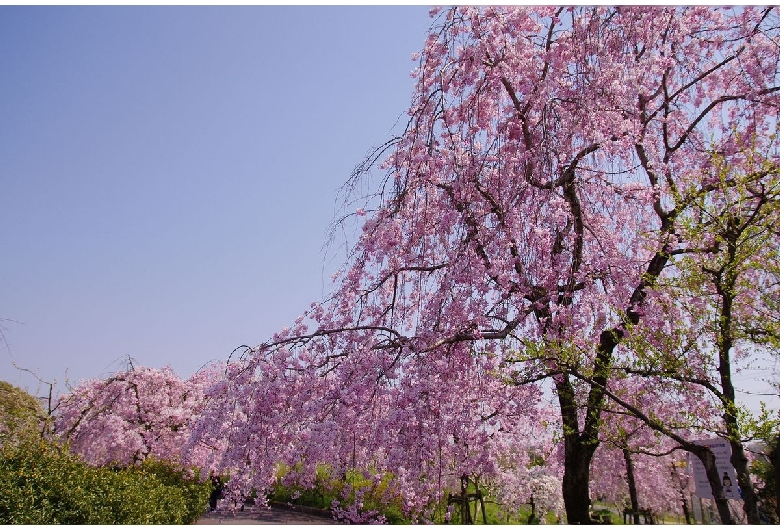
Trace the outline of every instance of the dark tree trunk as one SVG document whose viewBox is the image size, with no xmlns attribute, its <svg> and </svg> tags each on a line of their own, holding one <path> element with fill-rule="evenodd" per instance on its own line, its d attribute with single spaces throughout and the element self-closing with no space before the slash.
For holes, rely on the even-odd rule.
<svg viewBox="0 0 780 530">
<path fill-rule="evenodd" d="M 618 326 L 601 331 L 596 348 L 592 376 L 584 410 L 584 422 L 580 431 L 579 410 L 573 387 L 570 382 L 568 374 L 559 374 L 555 384 L 558 395 L 564 432 L 565 461 L 562 491 L 568 524 L 590 524 L 589 470 L 593 455 L 599 443 L 598 435 L 612 363 L 612 356 L 615 349 L 624 338 L 627 326 L 638 324 L 641 318 L 641 310 L 647 296 L 647 290 L 660 275 L 669 259 L 671 247 L 665 242 L 647 265 L 647 269 L 633 292 L 627 306 L 625 320 Z M 577 195 L 574 186 L 569 182 L 564 189 L 566 199 L 571 207 L 576 231 L 581 237 L 582 225 L 578 231 L 576 225 L 581 222 Z M 675 211 L 668 213 L 660 214 L 660 233 L 667 234 L 674 232 Z M 550 316 L 539 309 L 536 315 L 541 318 Z M 659 200 L 656 204 L 656 212 L 664 211 Z M 643 148 L 637 144 L 637 153 L 643 158 Z M 564 304 L 571 303 L 571 298 L 563 297 Z M 643 162 L 649 174 L 653 171 Z M 573 270 L 579 268 L 573 264 Z"/>
<path fill-rule="evenodd" d="M 579 431 L 578 409 L 574 394 L 574 389 L 566 376 L 556 383 L 556 387 L 562 416 L 565 455 L 564 460 L 564 472 L 562 486 L 562 492 L 568 524 L 591 524 L 590 514 L 589 475 L 592 458 L 598 444 L 597 431 L 591 438 L 586 437 L 589 431 L 583 430 L 582 435 Z"/>
<path fill-rule="evenodd" d="M 760 524 L 758 501 L 750 476 L 747 459 L 742 442 L 736 411 L 735 389 L 732 381 L 730 354 L 735 341 L 733 333 L 734 323 L 733 311 L 738 275 L 738 245 L 743 228 L 735 217 L 728 217 L 726 231 L 722 234 L 726 242 L 726 262 L 719 271 L 714 271 L 713 280 L 718 294 L 721 300 L 718 324 L 718 348 L 719 362 L 718 371 L 720 375 L 722 391 L 723 418 L 731 449 L 731 463 L 735 469 L 737 482 L 742 492 L 743 508 L 749 524 Z"/>
<path fill-rule="evenodd" d="M 563 478 L 562 491 L 568 524 L 591 524 L 590 513 L 589 482 L 589 469 L 593 451 L 584 450 L 581 445 L 577 450 L 567 451 L 565 468 Z M 577 459 L 576 454 L 582 455 L 581 459 Z M 570 461 L 570 455 L 574 459 Z"/>
<path fill-rule="evenodd" d="M 627 480 L 634 524 L 638 525 L 640 524 L 639 515 L 639 508 L 633 464 L 630 451 L 627 449 L 623 449 L 623 453 L 626 465 Z"/>
<path fill-rule="evenodd" d="M 731 447 L 732 453 L 731 462 L 735 469 L 737 481 L 742 495 L 744 512 L 747 518 L 748 524 L 754 525 L 761 524 L 761 521 L 758 506 L 758 499 L 753 486 L 748 466 L 748 460 L 741 442 L 737 442 L 731 441 Z"/>
<path fill-rule="evenodd" d="M 684 490 L 681 490 L 681 501 L 684 515 L 685 519 L 686 525 L 691 525 L 691 518 L 689 508 L 688 508 L 686 496 Z"/>
<path fill-rule="evenodd" d="M 723 419 L 728 435 L 731 452 L 731 463 L 736 473 L 736 479 L 742 494 L 743 507 L 748 523 L 753 525 L 761 524 L 758 506 L 758 500 L 753 486 L 748 467 L 748 460 L 741 441 L 740 430 L 735 412 L 736 403 L 735 392 L 731 376 L 730 353 L 733 341 L 731 337 L 730 328 L 721 330 L 721 342 L 719 346 L 719 354 L 720 358 L 719 369 L 723 394 Z M 721 320 L 723 327 L 730 326 L 732 298 L 731 296 L 724 296 Z"/>
<path fill-rule="evenodd" d="M 601 332 L 594 365 L 594 372 L 584 409 L 583 425 L 580 430 L 579 406 L 568 374 L 562 374 L 556 382 L 556 387 L 561 413 L 565 452 L 562 494 L 569 524 L 592 524 L 589 513 L 590 501 L 589 491 L 590 465 L 595 451 L 599 444 L 600 419 L 605 400 L 605 393 L 612 360 L 612 352 L 624 334 L 619 328 Z"/>
</svg>

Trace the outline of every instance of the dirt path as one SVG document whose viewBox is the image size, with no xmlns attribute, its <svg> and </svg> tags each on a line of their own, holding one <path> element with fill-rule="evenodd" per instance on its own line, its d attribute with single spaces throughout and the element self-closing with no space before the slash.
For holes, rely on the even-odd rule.
<svg viewBox="0 0 780 530">
<path fill-rule="evenodd" d="M 331 518 L 278 508 L 257 508 L 251 507 L 241 511 L 234 512 L 220 510 L 216 512 L 207 512 L 197 521 L 197 525 L 251 525 L 255 524 L 276 525 L 324 525 L 335 524 Z"/>
</svg>

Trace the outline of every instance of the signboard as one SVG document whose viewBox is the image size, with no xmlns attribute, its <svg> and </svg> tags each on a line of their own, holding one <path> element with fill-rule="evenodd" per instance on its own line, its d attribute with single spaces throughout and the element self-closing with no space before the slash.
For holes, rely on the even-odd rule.
<svg viewBox="0 0 780 530">
<path fill-rule="evenodd" d="M 719 438 L 715 439 L 695 441 L 696 445 L 708 446 L 712 451 L 715 457 L 719 478 L 720 476 L 723 487 L 725 499 L 739 499 L 741 498 L 736 481 L 736 473 L 730 461 L 731 455 L 730 445 L 727 440 Z M 694 455 L 689 453 L 688 457 L 690 467 L 693 471 L 693 475 L 696 489 L 696 495 L 701 498 L 705 498 L 710 499 L 714 498 L 711 487 L 707 478 L 705 469 L 700 459 Z"/>
</svg>

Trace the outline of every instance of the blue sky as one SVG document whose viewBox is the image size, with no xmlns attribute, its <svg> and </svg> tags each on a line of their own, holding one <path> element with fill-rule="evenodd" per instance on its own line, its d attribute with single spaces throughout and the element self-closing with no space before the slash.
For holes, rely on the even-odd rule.
<svg viewBox="0 0 780 530">
<path fill-rule="evenodd" d="M 385 141 L 408 107 L 412 89 L 412 53 L 421 49 L 430 21 L 427 7 L 259 7 L 0 7 L 0 319 L 6 344 L 0 345 L 0 378 L 36 391 L 34 378 L 13 368 L 12 361 L 63 387 L 123 368 L 122 358 L 129 355 L 142 365 L 160 367 L 168 364 L 185 377 L 211 359 L 225 359 L 237 345 L 260 343 L 291 322 L 326 291 L 337 262 L 325 262 L 326 229 L 336 211 L 336 191 L 371 147 Z"/>
</svg>

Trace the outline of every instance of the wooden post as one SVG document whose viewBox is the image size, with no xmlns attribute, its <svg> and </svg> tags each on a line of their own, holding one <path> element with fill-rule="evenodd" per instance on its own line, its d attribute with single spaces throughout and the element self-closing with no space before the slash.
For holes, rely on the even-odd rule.
<svg viewBox="0 0 780 530">
<path fill-rule="evenodd" d="M 461 494 L 460 498 L 461 504 L 461 520 L 462 524 L 473 524 L 468 499 L 468 491 L 467 493 L 469 479 L 467 475 L 463 475 L 461 478 Z"/>
</svg>

